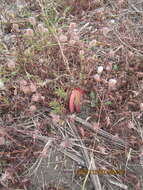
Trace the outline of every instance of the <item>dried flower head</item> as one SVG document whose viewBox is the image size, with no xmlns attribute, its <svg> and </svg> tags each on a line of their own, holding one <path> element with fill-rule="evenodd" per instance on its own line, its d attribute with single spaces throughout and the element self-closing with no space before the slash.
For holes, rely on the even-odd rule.
<svg viewBox="0 0 143 190">
<path fill-rule="evenodd" d="M 85 54 L 84 50 L 80 50 L 79 53 L 80 56 L 84 56 Z"/>
<path fill-rule="evenodd" d="M 23 93 L 24 91 L 24 94 L 30 94 L 31 92 L 31 90 L 29 86 L 21 86 L 20 89 Z"/>
<path fill-rule="evenodd" d="M 16 65 L 16 64 L 15 60 L 9 59 L 8 58 L 7 67 L 11 70 L 15 69 Z"/>
<path fill-rule="evenodd" d="M 20 10 L 27 6 L 27 2 L 26 4 L 25 0 L 16 0 L 16 5 L 19 11 L 22 11 Z"/>
<path fill-rule="evenodd" d="M 21 79 L 20 82 L 20 86 L 26 86 L 27 85 L 27 81 L 23 79 Z"/>
<path fill-rule="evenodd" d="M 97 40 L 96 39 L 92 40 L 89 44 L 90 49 L 91 48 L 97 45 Z"/>
<path fill-rule="evenodd" d="M 115 79 L 110 79 L 108 83 L 109 89 L 115 89 L 116 88 L 117 80 Z"/>
<path fill-rule="evenodd" d="M 134 53 L 130 51 L 128 51 L 128 57 L 132 59 L 134 57 Z"/>
<path fill-rule="evenodd" d="M 28 19 L 30 23 L 31 24 L 34 26 L 36 25 L 36 21 L 35 17 L 31 17 Z"/>
<path fill-rule="evenodd" d="M 43 34 L 44 33 L 48 33 L 49 32 L 48 28 L 45 28 L 43 24 L 38 24 L 37 28 L 39 33 Z"/>
<path fill-rule="evenodd" d="M 111 30 L 111 29 L 107 27 L 103 27 L 102 30 L 102 31 L 103 34 L 106 38 L 108 34 Z"/>
<path fill-rule="evenodd" d="M 74 40 L 70 40 L 69 42 L 69 46 L 70 45 L 72 46 L 76 44 L 76 41 Z"/>
<path fill-rule="evenodd" d="M 32 95 L 32 100 L 31 98 L 32 102 L 39 102 L 41 99 L 41 94 L 40 93 L 36 93 Z"/>
<path fill-rule="evenodd" d="M 72 30 L 77 28 L 77 24 L 73 22 L 71 24 L 70 22 L 69 29 L 73 29 Z"/>
<path fill-rule="evenodd" d="M 106 67 L 106 71 L 110 72 L 111 70 L 112 72 L 112 63 L 110 63 L 112 62 L 108 63 Z"/>
<path fill-rule="evenodd" d="M 59 41 L 63 43 L 67 41 L 67 36 L 63 34 L 62 33 L 59 37 Z"/>
<path fill-rule="evenodd" d="M 39 32 L 40 33 L 44 33 L 45 26 L 44 28 L 43 24 L 38 24 L 37 28 Z"/>
<path fill-rule="evenodd" d="M 36 111 L 37 109 L 35 105 L 31 105 L 29 109 L 31 113 L 37 112 Z"/>
<path fill-rule="evenodd" d="M 42 100 L 43 102 L 45 99 L 45 97 L 41 95 L 41 94 L 37 92 L 38 93 L 33 94 L 31 100 L 33 102 L 38 102 Z"/>
<path fill-rule="evenodd" d="M 43 33 L 48 33 L 49 32 L 48 28 L 44 28 Z"/>
<path fill-rule="evenodd" d="M 30 38 L 34 36 L 34 34 L 33 30 L 29 28 L 30 29 L 26 29 L 25 36 Z"/>
<path fill-rule="evenodd" d="M 19 27 L 19 25 L 17 24 L 13 24 L 12 27 L 12 31 L 16 32 L 20 32 Z"/>
<path fill-rule="evenodd" d="M 110 58 L 114 58 L 115 54 L 115 51 L 114 50 L 110 50 L 110 52 L 108 54 Z"/>
<path fill-rule="evenodd" d="M 70 40 L 80 41 L 78 40 L 80 39 L 78 33 L 74 32 L 71 32 L 70 35 Z"/>
<path fill-rule="evenodd" d="M 31 82 L 30 84 L 30 88 L 31 92 L 36 92 L 37 88 L 35 84 Z"/>
<path fill-rule="evenodd" d="M 97 69 L 97 73 L 100 74 L 103 72 L 103 66 L 99 66 Z"/>
<path fill-rule="evenodd" d="M 96 82 L 100 82 L 101 81 L 100 76 L 99 74 L 96 74 L 92 77 L 94 78 Z"/>
<path fill-rule="evenodd" d="M 143 103 L 140 103 L 140 110 L 143 111 Z"/>
<path fill-rule="evenodd" d="M 4 83 L 0 78 L 0 89 L 4 89 L 5 88 Z"/>
</svg>

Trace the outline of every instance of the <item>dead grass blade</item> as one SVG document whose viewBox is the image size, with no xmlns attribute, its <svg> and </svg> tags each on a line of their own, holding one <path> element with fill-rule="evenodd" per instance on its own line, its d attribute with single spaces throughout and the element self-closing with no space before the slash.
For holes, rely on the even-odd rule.
<svg viewBox="0 0 143 190">
<path fill-rule="evenodd" d="M 84 160 L 83 160 L 78 156 L 69 152 L 65 151 L 67 150 L 61 149 L 60 152 L 61 152 L 67 156 L 68 157 L 75 161 L 79 164 L 83 166 L 85 166 L 85 164 Z"/>
<path fill-rule="evenodd" d="M 94 133 L 96 133 L 107 139 L 115 143 L 120 146 L 124 147 L 125 145 L 125 144 L 124 140 L 120 139 L 121 138 L 116 137 L 109 133 L 104 131 L 105 130 L 100 129 L 96 129 L 92 127 L 92 125 L 88 122 L 74 115 L 70 116 L 70 118 L 83 125 L 82 126 L 82 127 L 91 131 Z"/>
<path fill-rule="evenodd" d="M 129 188 L 124 184 L 122 184 L 116 181 L 114 181 L 110 179 L 108 181 L 112 184 L 113 184 L 125 190 Z"/>
<path fill-rule="evenodd" d="M 89 154 L 89 153 L 86 148 L 82 148 L 82 147 L 86 147 L 85 146 L 82 141 L 79 135 L 77 130 L 73 124 L 72 125 L 72 122 L 67 124 L 70 124 L 75 134 L 76 138 L 80 139 L 79 140 L 80 145 L 81 144 L 80 150 L 82 154 L 86 164 L 87 169 L 88 167 L 88 172 L 86 176 L 83 184 L 83 188 L 81 189 L 84 189 L 89 173 L 91 178 L 91 180 L 95 190 L 100 190 L 102 189 L 101 186 L 98 175 L 95 175 L 89 172 L 91 171 L 89 170 L 95 170 L 96 168 L 96 167 L 93 157 L 93 153 L 90 159 Z"/>
<path fill-rule="evenodd" d="M 45 146 L 44 147 L 41 153 L 34 164 L 32 166 L 29 170 L 28 168 L 28 172 L 27 176 L 32 176 L 35 172 L 36 174 L 36 172 L 38 169 L 41 163 L 44 156 L 47 152 L 47 151 L 51 145 L 53 141 L 52 139 L 49 139 Z"/>
</svg>

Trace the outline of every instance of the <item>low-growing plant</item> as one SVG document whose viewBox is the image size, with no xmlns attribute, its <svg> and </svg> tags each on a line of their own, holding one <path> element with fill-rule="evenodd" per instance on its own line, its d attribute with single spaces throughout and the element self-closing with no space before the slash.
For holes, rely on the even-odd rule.
<svg viewBox="0 0 143 190">
<path fill-rule="evenodd" d="M 61 114 L 64 112 L 64 106 L 55 99 L 53 100 L 49 103 L 49 105 L 52 109 L 52 111 L 56 113 Z"/>
<path fill-rule="evenodd" d="M 62 88 L 60 87 L 56 89 L 55 90 L 55 94 L 60 98 L 66 101 L 67 99 L 67 92 L 64 92 L 66 91 Z"/>
<path fill-rule="evenodd" d="M 99 99 L 97 97 L 95 92 L 93 91 L 91 91 L 90 94 L 90 98 L 91 102 L 90 100 L 91 104 L 90 102 L 91 106 L 91 107 L 95 107 L 99 105 Z"/>
</svg>

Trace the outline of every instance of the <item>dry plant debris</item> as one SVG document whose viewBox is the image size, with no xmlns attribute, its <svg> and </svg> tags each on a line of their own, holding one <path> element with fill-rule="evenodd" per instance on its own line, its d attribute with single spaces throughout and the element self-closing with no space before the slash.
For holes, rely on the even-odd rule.
<svg viewBox="0 0 143 190">
<path fill-rule="evenodd" d="M 96 189 L 139 190 L 143 189 L 143 81 L 143 2 L 138 0 L 73 0 L 69 1 L 63 0 L 2 0 L 0 6 L 0 122 L 0 188 L 4 190 L 72 190 L 76 189 L 89 190 Z"/>
</svg>

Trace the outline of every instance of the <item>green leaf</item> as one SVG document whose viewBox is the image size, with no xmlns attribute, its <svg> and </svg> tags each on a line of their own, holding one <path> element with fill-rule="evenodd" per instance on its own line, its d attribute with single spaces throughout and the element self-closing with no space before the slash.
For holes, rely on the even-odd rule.
<svg viewBox="0 0 143 190">
<path fill-rule="evenodd" d="M 90 95 L 91 101 L 91 107 L 95 107 L 98 106 L 99 102 L 98 97 L 97 99 L 96 95 L 94 91 L 91 91 Z"/>
<path fill-rule="evenodd" d="M 116 71 L 120 70 L 119 69 L 119 64 L 118 66 L 117 64 L 113 66 L 113 69 Z"/>
<path fill-rule="evenodd" d="M 67 92 L 64 92 L 66 91 L 62 88 L 59 88 L 55 90 L 55 94 L 59 97 L 64 99 L 65 101 L 67 98 Z"/>
<path fill-rule="evenodd" d="M 62 113 L 62 112 L 64 108 L 62 107 L 64 106 L 60 104 L 57 100 L 52 100 L 54 101 L 51 101 L 49 105 L 53 110 L 51 110 L 55 113 Z"/>
<path fill-rule="evenodd" d="M 112 102 L 110 101 L 105 102 L 106 105 L 112 105 Z"/>
</svg>

